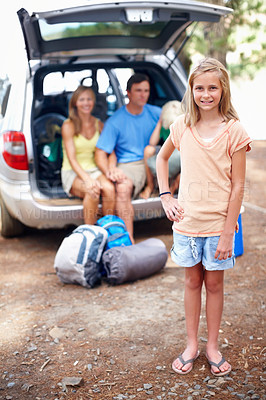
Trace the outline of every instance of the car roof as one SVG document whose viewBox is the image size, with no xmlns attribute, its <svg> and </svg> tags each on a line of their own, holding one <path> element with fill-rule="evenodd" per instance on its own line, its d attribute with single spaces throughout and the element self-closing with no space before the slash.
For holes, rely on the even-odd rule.
<svg viewBox="0 0 266 400">
<path fill-rule="evenodd" d="M 79 1 L 74 7 L 59 8 L 48 11 L 35 11 L 31 15 L 23 8 L 19 10 L 18 14 L 22 28 L 29 60 L 46 59 L 60 60 L 91 55 L 123 55 L 152 54 L 165 52 L 191 23 L 195 21 L 219 22 L 221 16 L 226 15 L 232 11 L 230 8 L 194 1 L 185 0 L 181 1 L 173 0 L 165 2 L 158 0 L 133 0 L 119 0 L 115 2 L 108 0 Z"/>
</svg>

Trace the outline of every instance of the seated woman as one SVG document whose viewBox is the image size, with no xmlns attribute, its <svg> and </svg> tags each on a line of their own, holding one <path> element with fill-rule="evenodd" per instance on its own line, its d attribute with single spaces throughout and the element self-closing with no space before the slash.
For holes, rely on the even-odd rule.
<svg viewBox="0 0 266 400">
<path fill-rule="evenodd" d="M 69 103 L 69 118 L 62 124 L 63 152 L 63 162 L 61 171 L 62 183 L 64 189 L 66 193 L 83 199 L 83 208 L 84 222 L 87 224 L 94 224 L 97 219 L 98 208 L 100 197 L 102 198 L 102 211 L 103 215 L 114 214 L 115 206 L 115 189 L 113 183 L 105 177 L 97 167 L 94 158 L 95 147 L 103 127 L 103 123 L 91 114 L 95 104 L 95 94 L 91 88 L 84 86 L 79 86 L 75 91 L 72 96 Z"/>
<path fill-rule="evenodd" d="M 156 158 L 161 146 L 158 145 L 159 141 L 164 142 L 170 134 L 170 126 L 178 116 L 182 114 L 181 103 L 178 101 L 168 101 L 162 108 L 162 112 L 159 120 L 150 138 L 149 145 L 144 148 L 144 160 L 146 172 L 146 186 L 139 196 L 144 199 L 148 199 L 151 195 L 154 189 L 154 177 L 156 177 Z M 172 181 L 170 189 L 173 195 L 179 186 L 181 168 L 179 151 L 176 148 L 169 159 L 169 177 Z"/>
</svg>

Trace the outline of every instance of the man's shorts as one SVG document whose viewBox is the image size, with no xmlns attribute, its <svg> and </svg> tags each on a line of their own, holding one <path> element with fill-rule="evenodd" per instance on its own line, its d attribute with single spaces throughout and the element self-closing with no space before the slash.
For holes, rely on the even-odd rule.
<svg viewBox="0 0 266 400">
<path fill-rule="evenodd" d="M 133 198 L 136 198 L 144 186 L 146 181 L 146 174 L 145 169 L 144 160 L 139 160 L 139 161 L 124 163 L 118 163 L 118 168 L 122 170 L 127 177 L 133 182 L 134 187 Z"/>
<path fill-rule="evenodd" d="M 62 186 L 65 192 L 70 196 L 71 196 L 70 190 L 71 190 L 73 183 L 77 175 L 73 170 L 61 170 L 61 174 Z M 93 169 L 86 171 L 91 177 L 91 178 L 96 180 L 101 174 L 102 176 L 102 173 L 97 167 Z"/>
<path fill-rule="evenodd" d="M 224 270 L 228 269 L 233 268 L 235 262 L 235 258 L 234 254 L 225 260 L 219 260 L 214 257 L 217 247 L 220 236 L 210 237 L 189 237 L 178 234 L 175 231 L 173 235 L 174 241 L 171 251 L 171 257 L 173 261 L 177 264 L 182 267 L 191 267 L 201 262 L 207 271 L 211 271 Z M 234 247 L 232 252 L 234 253 Z"/>
</svg>

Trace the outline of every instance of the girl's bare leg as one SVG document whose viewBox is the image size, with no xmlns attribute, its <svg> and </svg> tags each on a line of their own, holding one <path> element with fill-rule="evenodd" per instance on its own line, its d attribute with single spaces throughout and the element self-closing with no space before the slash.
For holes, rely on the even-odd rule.
<svg viewBox="0 0 266 400">
<path fill-rule="evenodd" d="M 206 289 L 206 313 L 208 333 L 208 340 L 206 348 L 206 351 L 208 359 L 218 364 L 221 360 L 221 355 L 218 349 L 218 340 L 219 332 L 223 309 L 224 293 L 224 271 L 205 271 L 204 278 L 205 285 Z M 230 364 L 226 361 L 221 365 L 220 370 L 222 372 L 227 370 L 230 368 Z M 212 365 L 213 372 L 218 373 L 219 369 Z"/>
<path fill-rule="evenodd" d="M 185 308 L 186 323 L 187 337 L 187 346 L 182 356 L 185 361 L 193 358 L 196 356 L 198 349 L 198 341 L 197 336 L 198 332 L 199 322 L 201 307 L 201 293 L 203 281 L 203 268 L 201 263 L 200 263 L 192 267 L 185 269 L 185 294 L 184 298 Z M 191 367 L 191 363 L 187 364 L 184 367 L 182 363 L 179 359 L 175 359 L 174 365 L 176 369 L 182 369 L 182 371 L 187 371 Z"/>
</svg>

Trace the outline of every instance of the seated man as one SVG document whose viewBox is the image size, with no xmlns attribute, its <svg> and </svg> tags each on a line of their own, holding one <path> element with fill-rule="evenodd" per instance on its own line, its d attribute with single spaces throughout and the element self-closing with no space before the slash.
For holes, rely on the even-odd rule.
<svg viewBox="0 0 266 400">
<path fill-rule="evenodd" d="M 181 103 L 174 100 L 166 103 L 163 105 L 161 116 L 150 138 L 149 144 L 144 151 L 144 159 L 146 171 L 147 181 L 145 189 L 140 193 L 140 197 L 147 200 L 151 195 L 154 189 L 154 179 L 156 176 L 156 157 L 161 147 L 158 143 L 162 144 L 166 140 L 170 133 L 170 126 L 182 112 Z M 169 159 L 169 178 L 171 181 L 170 189 L 173 196 L 179 186 L 181 166 L 180 153 L 176 148 Z"/>
<path fill-rule="evenodd" d="M 96 146 L 95 159 L 98 167 L 110 180 L 116 184 L 116 211 L 119 217 L 123 219 L 133 242 L 133 226 L 134 210 L 131 201 L 131 197 L 135 198 L 140 192 L 145 185 L 146 177 L 144 161 L 144 148 L 148 145 L 150 137 L 159 119 L 161 111 L 159 107 L 147 104 L 150 92 L 150 85 L 148 76 L 141 74 L 135 74 L 128 80 L 127 87 L 127 92 L 129 103 L 118 110 L 107 121 Z M 115 151 L 117 161 L 117 165 L 108 165 L 108 155 Z"/>
</svg>

